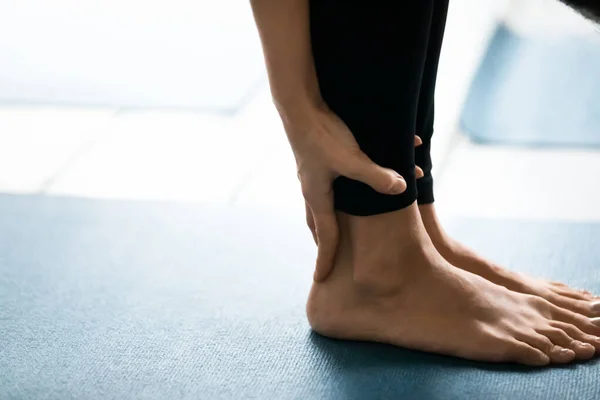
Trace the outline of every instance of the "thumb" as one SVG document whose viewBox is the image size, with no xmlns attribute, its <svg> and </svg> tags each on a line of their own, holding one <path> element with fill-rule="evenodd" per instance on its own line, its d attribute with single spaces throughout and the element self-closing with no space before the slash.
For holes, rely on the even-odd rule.
<svg viewBox="0 0 600 400">
<path fill-rule="evenodd" d="M 378 165 L 368 158 L 362 151 L 358 156 L 349 161 L 344 169 L 336 172 L 351 179 L 363 182 L 371 187 L 378 192 L 391 195 L 400 194 L 406 190 L 407 184 L 403 177 L 393 170 L 388 168 L 384 168 Z"/>
<path fill-rule="evenodd" d="M 316 267 L 314 277 L 315 282 L 322 281 L 326 279 L 333 269 L 336 254 L 338 246 L 339 235 L 337 222 L 335 213 L 333 211 L 330 213 L 325 213 L 315 214 L 316 235 L 318 242 L 318 247 Z"/>
</svg>

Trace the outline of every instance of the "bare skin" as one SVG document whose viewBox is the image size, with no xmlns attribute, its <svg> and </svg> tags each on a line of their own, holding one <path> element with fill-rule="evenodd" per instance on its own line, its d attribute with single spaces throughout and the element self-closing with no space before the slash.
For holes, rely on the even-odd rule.
<svg viewBox="0 0 600 400">
<path fill-rule="evenodd" d="M 600 350 L 600 319 L 591 319 L 552 304 L 543 298 L 513 291 L 450 264 L 437 252 L 421 221 L 417 206 L 414 204 L 405 210 L 369 217 L 358 217 L 339 214 L 340 242 L 335 267 L 326 281 L 313 283 L 307 306 L 307 313 L 310 324 L 316 332 L 333 338 L 380 342 L 413 349 L 444 354 L 468 359 L 493 362 L 515 362 L 534 366 L 569 363 L 576 359 L 589 359 Z"/>
<path fill-rule="evenodd" d="M 541 297 L 558 306 L 589 317 L 600 317 L 600 299 L 587 292 L 573 289 L 563 284 L 530 277 L 501 267 L 479 255 L 447 234 L 443 228 L 438 218 L 433 204 L 419 205 L 419 211 L 426 230 L 437 251 L 451 264 L 462 269 L 478 275 L 492 282 L 517 292 L 535 295 Z"/>
<path fill-rule="evenodd" d="M 374 164 L 360 149 L 348 127 L 327 108 L 320 95 L 310 44 L 308 0 L 251 0 L 252 7 L 263 47 L 272 95 L 296 159 L 303 194 L 307 204 L 307 221 L 312 228 L 318 247 L 315 280 L 307 306 L 308 318 L 314 330 L 330 337 L 384 342 L 401 346 L 486 361 L 514 361 L 532 365 L 543 365 L 589 358 L 600 348 L 600 329 L 588 318 L 553 305 L 541 298 L 508 290 L 476 275 L 452 266 L 440 255 L 427 235 L 416 206 L 375 217 L 353 217 L 335 214 L 331 184 L 335 178 L 342 175 L 365 183 L 381 193 L 393 195 L 404 191 L 407 183 L 396 172 Z"/>
<path fill-rule="evenodd" d="M 261 40 L 274 103 L 278 111 L 295 157 L 303 195 L 305 199 L 307 219 L 314 226 L 313 233 L 319 245 L 314 279 L 320 281 L 326 279 L 333 266 L 338 240 L 338 229 L 333 200 L 332 181 L 341 175 L 364 183 L 381 193 L 393 195 L 406 191 L 406 181 L 397 172 L 377 165 L 361 150 L 352 133 L 341 119 L 330 110 L 321 97 L 312 54 L 309 29 L 309 13 L 308 0 L 250 0 Z"/>
</svg>

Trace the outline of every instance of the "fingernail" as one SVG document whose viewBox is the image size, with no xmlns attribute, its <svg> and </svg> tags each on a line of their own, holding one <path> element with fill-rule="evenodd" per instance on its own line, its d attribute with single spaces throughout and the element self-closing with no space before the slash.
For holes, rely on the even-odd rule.
<svg viewBox="0 0 600 400">
<path fill-rule="evenodd" d="M 597 326 L 600 326 L 600 317 L 595 317 L 590 319 L 593 324 Z"/>
<path fill-rule="evenodd" d="M 591 307 L 592 311 L 596 312 L 600 312 L 600 301 L 596 301 L 594 302 L 593 302 Z"/>
</svg>

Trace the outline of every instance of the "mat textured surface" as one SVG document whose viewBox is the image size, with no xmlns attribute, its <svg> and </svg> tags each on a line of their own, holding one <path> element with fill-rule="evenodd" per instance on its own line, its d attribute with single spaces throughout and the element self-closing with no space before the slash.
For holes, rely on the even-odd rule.
<svg viewBox="0 0 600 400">
<path fill-rule="evenodd" d="M 461 129 L 477 142 L 537 146 L 558 146 L 581 147 L 600 146 L 600 74 L 600 40 L 596 37 L 573 37 L 542 39 L 524 38 L 513 33 L 505 27 L 500 27 L 493 39 L 470 89 L 461 119 Z"/>
<path fill-rule="evenodd" d="M 100 201 L 22 196 L 0 196 L 0 399 L 417 399 L 421 400 L 450 399 L 598 399 L 600 395 L 600 367 L 596 361 L 562 368 L 535 370 L 515 366 L 476 363 L 373 344 L 333 341 L 311 333 L 305 320 L 303 307 L 310 281 L 314 249 L 300 216 L 272 210 L 225 209 L 196 205 Z M 564 281 L 578 287 L 600 291 L 600 226 L 523 222 L 465 221 L 455 224 L 451 230 L 478 249 L 511 266 L 530 273 Z"/>
</svg>

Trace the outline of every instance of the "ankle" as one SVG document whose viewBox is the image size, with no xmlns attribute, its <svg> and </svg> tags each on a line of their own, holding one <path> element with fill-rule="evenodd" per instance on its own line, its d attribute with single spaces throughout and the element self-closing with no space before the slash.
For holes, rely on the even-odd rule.
<svg viewBox="0 0 600 400">
<path fill-rule="evenodd" d="M 354 284 L 358 290 L 367 294 L 375 294 L 398 293 L 406 283 L 412 281 L 416 274 L 423 273 L 431 262 L 431 255 L 435 253 L 435 249 L 419 220 L 409 224 L 395 223 L 387 230 L 379 231 L 378 221 L 374 221 L 372 226 L 369 226 L 369 221 L 361 221 L 360 231 L 351 232 L 352 252 L 351 265 L 352 277 Z M 390 220 L 394 220 L 395 216 L 389 215 Z"/>
<path fill-rule="evenodd" d="M 381 247 L 378 252 L 359 254 L 353 258 L 352 267 L 352 275 L 353 281 L 359 290 L 370 292 L 395 292 L 408 281 L 412 280 L 414 274 L 418 271 L 422 270 L 424 265 L 427 265 L 427 252 L 425 244 L 419 241 L 412 241 L 386 249 Z"/>
<path fill-rule="evenodd" d="M 425 204 L 418 207 L 420 216 L 427 233 L 435 244 L 442 243 L 446 241 L 448 237 L 437 215 L 435 208 L 433 204 Z"/>
<path fill-rule="evenodd" d="M 371 216 L 353 216 L 342 213 L 338 214 L 341 240 L 334 274 L 342 279 L 351 279 L 356 290 L 366 293 L 376 293 L 397 292 L 406 281 L 410 281 L 416 270 L 422 270 L 435 249 L 429 238 L 421 220 L 417 206 L 415 202 L 411 206 L 397 211 Z"/>
</svg>

